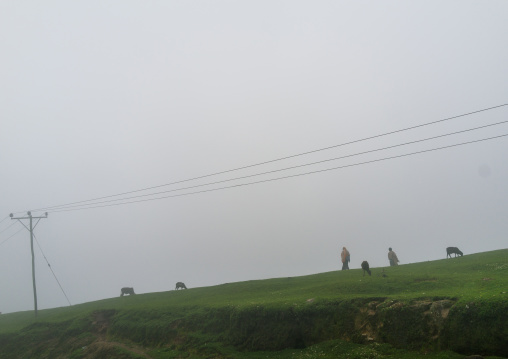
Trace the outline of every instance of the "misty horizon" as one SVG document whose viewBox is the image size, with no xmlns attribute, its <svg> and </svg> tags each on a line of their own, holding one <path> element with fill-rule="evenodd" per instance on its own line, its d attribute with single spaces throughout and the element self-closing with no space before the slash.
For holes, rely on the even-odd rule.
<svg viewBox="0 0 508 359">
<path fill-rule="evenodd" d="M 446 247 L 458 247 L 465 255 L 507 248 L 508 152 L 508 49 L 501 45 L 508 27 L 503 15 L 508 9 L 507 2 L 366 2 L 193 2 L 54 2 L 47 4 L 6 2 L 0 6 L 0 22 L 2 53 L 0 111 L 0 164 L 2 168 L 0 218 L 0 313 L 33 310 L 30 232 L 13 217 L 44 216 L 35 228 L 34 250 L 39 310 L 120 296 L 121 287 L 133 287 L 137 294 L 174 290 L 178 281 L 191 288 L 243 281 L 316 274 L 341 270 L 340 253 L 344 246 L 351 252 L 350 269 L 358 269 L 365 259 L 372 269 L 389 266 L 387 255 L 392 246 L 402 265 L 446 258 Z"/>
</svg>

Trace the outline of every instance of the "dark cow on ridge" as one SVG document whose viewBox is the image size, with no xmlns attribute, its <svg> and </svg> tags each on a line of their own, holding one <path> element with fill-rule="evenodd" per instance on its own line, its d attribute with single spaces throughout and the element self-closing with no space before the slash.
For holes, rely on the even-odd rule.
<svg viewBox="0 0 508 359">
<path fill-rule="evenodd" d="M 367 261 L 363 261 L 361 264 L 361 268 L 363 269 L 363 276 L 365 276 L 365 272 L 367 272 L 369 275 L 370 277 L 371 273 L 369 266 L 369 263 Z"/>
<path fill-rule="evenodd" d="M 446 249 L 447 254 L 447 258 L 450 257 L 451 259 L 451 255 L 454 254 L 456 258 L 458 256 L 456 255 L 463 256 L 463 252 L 458 249 L 457 247 L 449 247 L 447 248 Z"/>
<path fill-rule="evenodd" d="M 125 294 L 134 295 L 135 293 L 133 288 L 125 287 L 123 288 L 121 288 L 121 295 L 119 296 L 124 296 Z"/>
<path fill-rule="evenodd" d="M 182 289 L 187 289 L 187 288 L 183 282 L 177 282 L 175 288 L 175 290 Z"/>
</svg>

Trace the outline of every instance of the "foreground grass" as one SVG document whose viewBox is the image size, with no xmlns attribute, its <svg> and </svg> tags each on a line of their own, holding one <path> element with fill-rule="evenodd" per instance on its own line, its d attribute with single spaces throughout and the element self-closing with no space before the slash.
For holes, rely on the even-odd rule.
<svg viewBox="0 0 508 359">
<path fill-rule="evenodd" d="M 22 333 L 28 329 L 40 333 L 50 330 L 62 331 L 58 336 L 72 338 L 81 335 L 80 343 L 84 346 L 97 337 L 91 334 L 87 336 L 94 320 L 93 313 L 101 312 L 110 313 L 111 329 L 108 333 L 109 339 L 130 340 L 144 346 L 159 348 L 150 351 L 149 357 L 162 358 L 193 357 L 188 355 L 192 348 L 185 348 L 185 353 L 173 348 L 160 348 L 173 324 L 183 320 L 196 326 L 217 326 L 217 316 L 226 314 L 231 322 L 231 315 L 238 315 L 237 322 L 249 314 L 258 318 L 279 313 L 305 311 L 311 303 L 316 308 L 334 303 L 365 299 L 369 301 L 375 300 L 408 302 L 426 300 L 453 299 L 457 307 L 468 308 L 482 304 L 481 311 L 485 311 L 505 305 L 508 299 L 508 249 L 449 259 L 404 265 L 396 267 L 374 268 L 372 276 L 363 277 L 361 270 L 339 271 L 289 278 L 281 278 L 224 284 L 216 286 L 107 299 L 73 306 L 39 311 L 39 316 L 35 324 L 32 311 L 0 315 L 0 334 Z M 195 355 L 209 351 L 216 357 L 247 358 L 321 358 L 336 357 L 342 348 L 347 348 L 350 358 L 362 358 L 405 357 L 403 352 L 390 352 L 393 348 L 387 345 L 363 345 L 334 341 L 324 341 L 300 350 L 260 352 L 237 352 L 228 354 L 227 347 L 217 342 L 220 332 L 213 337 L 195 338 L 194 342 L 199 349 Z M 86 358 L 85 354 L 77 350 L 74 358 Z M 124 353 L 112 357 L 136 358 Z M 222 330 L 229 324 L 219 323 Z M 187 340 L 197 333 L 189 333 Z M 215 328 L 208 328 L 208 333 L 213 332 Z M 507 328 L 503 334 L 508 338 Z M 203 343 L 209 343 L 207 349 Z"/>
<path fill-rule="evenodd" d="M 274 352 L 238 352 L 233 349 L 226 350 L 222 347 L 218 350 L 212 349 L 208 351 L 207 356 L 189 356 L 188 358 L 200 359 L 206 357 L 210 358 L 224 356 L 225 358 L 248 359 L 324 359 L 387 359 L 391 358 L 404 359 L 463 359 L 464 355 L 449 351 L 435 352 L 420 352 L 397 349 L 388 344 L 380 344 L 376 343 L 368 345 L 361 345 L 339 340 L 333 340 L 317 344 L 301 350 L 290 349 Z M 188 354 L 184 354 L 168 350 L 161 349 L 150 352 L 154 359 L 183 358 L 187 358 Z M 503 359 L 503 357 L 491 356 L 485 356 L 486 359 Z M 220 352 L 224 354 L 217 354 Z"/>
</svg>

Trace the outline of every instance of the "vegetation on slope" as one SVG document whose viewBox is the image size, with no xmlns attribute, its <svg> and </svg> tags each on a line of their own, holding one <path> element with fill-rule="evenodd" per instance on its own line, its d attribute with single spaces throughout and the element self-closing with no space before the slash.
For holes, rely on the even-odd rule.
<svg viewBox="0 0 508 359">
<path fill-rule="evenodd" d="M 411 350 L 421 353 L 434 352 L 435 357 L 441 356 L 444 349 L 458 352 L 508 356 L 508 249 L 449 259 L 384 268 L 373 268 L 371 277 L 362 275 L 362 270 L 338 271 L 300 277 L 229 283 L 216 286 L 108 299 L 69 307 L 40 311 L 37 322 L 33 321 L 32 312 L 13 313 L 0 316 L 0 358 L 174 358 L 178 357 L 199 358 L 266 358 L 331 357 L 346 348 L 351 358 L 370 357 L 404 357 Z"/>
</svg>

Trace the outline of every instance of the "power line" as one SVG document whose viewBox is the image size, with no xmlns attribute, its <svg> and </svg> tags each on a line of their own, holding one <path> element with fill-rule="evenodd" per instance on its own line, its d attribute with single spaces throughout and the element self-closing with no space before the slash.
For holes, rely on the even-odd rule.
<svg viewBox="0 0 508 359">
<path fill-rule="evenodd" d="M 44 253 L 34 233 L 34 237 L 39 248 L 49 268 L 52 273 L 62 292 L 66 298 L 69 304 L 69 306 L 73 306 L 72 305 L 58 279 Z"/>
<path fill-rule="evenodd" d="M 233 172 L 262 165 L 280 161 L 322 151 L 357 143 L 394 134 L 443 122 L 462 117 L 468 116 L 502 107 L 508 105 L 508 103 L 458 115 L 414 126 L 409 127 L 372 136 L 335 145 L 322 148 L 288 156 L 266 161 L 253 164 L 232 169 L 186 179 L 155 186 L 145 188 L 106 196 L 99 197 L 87 200 L 80 201 L 34 209 L 36 211 L 48 210 L 80 204 L 84 205 L 88 202 L 92 202 L 108 198 L 121 196 L 125 195 L 154 189 L 194 180 L 201 179 L 221 174 Z"/>
<path fill-rule="evenodd" d="M 11 238 L 15 236 L 17 234 L 23 230 L 23 228 L 20 228 L 19 230 L 4 240 L 5 241 L 0 242 L 0 246 L 6 242 Z"/>
<path fill-rule="evenodd" d="M 187 190 L 195 188 L 238 180 L 243 179 L 250 178 L 273 173 L 299 168 L 342 159 L 385 150 L 435 139 L 472 131 L 473 131 L 506 123 L 508 123 L 508 120 L 491 124 L 445 134 L 408 142 L 385 147 L 361 152 L 353 154 L 323 160 L 300 165 L 293 166 L 244 176 L 197 185 L 164 191 L 116 199 L 114 199 L 81 205 L 77 204 L 73 205 L 59 207 L 55 209 L 61 210 L 62 209 L 77 208 L 88 205 L 95 205 L 128 200 L 138 198 L 158 195 L 166 193 Z"/>
<path fill-rule="evenodd" d="M 6 228 L 4 230 L 0 231 L 0 233 L 2 233 L 6 231 L 14 225 L 17 223 L 15 222 L 14 222 Z"/>
<path fill-rule="evenodd" d="M 42 218 L 46 218 L 44 217 L 32 217 L 38 219 L 38 221 L 34 224 L 36 225 L 31 226 L 31 231 L 30 230 L 25 224 L 18 219 L 19 224 L 20 223 L 26 228 L 30 231 L 38 246 L 48 266 L 60 288 L 67 300 L 70 306 L 72 305 L 67 296 L 61 284 L 53 270 L 44 252 L 41 247 L 35 234 L 33 231 Z M 23 230 L 23 227 L 9 237 L 4 240 L 5 241 L 0 242 L 0 246 L 6 242 L 17 234 Z M 11 227 L 13 225 L 17 223 L 18 222 L 13 222 L 13 224 L 7 228 L 7 229 Z"/>
<path fill-rule="evenodd" d="M 79 210 L 83 210 L 107 207 L 131 204 L 151 201 L 197 194 L 222 190 L 251 185 L 276 181 L 284 179 L 299 177 L 307 175 L 314 174 L 363 165 L 389 160 L 399 158 L 425 153 L 451 148 L 500 138 L 508 136 L 508 134 L 504 134 L 487 138 L 459 143 L 451 145 L 425 150 L 399 155 L 393 156 L 341 166 L 298 174 L 263 180 L 247 183 L 240 184 L 217 188 L 180 194 L 147 199 L 113 204 L 89 207 L 84 207 L 72 209 L 65 209 L 53 211 L 54 212 L 66 212 Z"/>
</svg>

